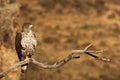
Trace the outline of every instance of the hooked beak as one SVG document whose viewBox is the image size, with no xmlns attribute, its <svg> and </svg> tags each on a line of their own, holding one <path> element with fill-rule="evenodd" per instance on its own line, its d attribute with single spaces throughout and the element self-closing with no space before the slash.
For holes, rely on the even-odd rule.
<svg viewBox="0 0 120 80">
<path fill-rule="evenodd" d="M 30 25 L 29 28 L 31 29 L 33 26 L 34 25 Z"/>
</svg>

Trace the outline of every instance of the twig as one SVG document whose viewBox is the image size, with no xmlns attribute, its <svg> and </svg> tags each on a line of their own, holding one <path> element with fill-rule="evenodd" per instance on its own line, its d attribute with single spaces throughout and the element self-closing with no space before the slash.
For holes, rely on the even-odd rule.
<svg viewBox="0 0 120 80">
<path fill-rule="evenodd" d="M 92 46 L 92 44 L 88 45 L 84 50 L 72 50 L 65 59 L 62 60 L 51 65 L 46 65 L 48 64 L 41 63 L 32 58 L 30 58 L 26 60 L 19 62 L 15 64 L 6 70 L 0 73 L 0 78 L 4 77 L 5 75 L 14 69 L 24 64 L 29 63 L 33 64 L 39 67 L 47 69 L 51 69 L 58 68 L 62 66 L 68 62 L 73 59 L 77 59 L 81 56 L 74 56 L 74 54 L 79 54 L 84 53 L 96 59 L 107 62 L 111 62 L 111 60 L 107 58 L 102 57 L 102 58 L 99 57 L 91 53 L 101 53 L 105 50 L 95 51 L 88 51 L 88 48 Z"/>
</svg>

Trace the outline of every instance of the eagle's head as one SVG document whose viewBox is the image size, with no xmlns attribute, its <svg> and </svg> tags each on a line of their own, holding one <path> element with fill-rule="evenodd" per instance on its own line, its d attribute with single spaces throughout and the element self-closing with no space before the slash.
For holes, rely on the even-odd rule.
<svg viewBox="0 0 120 80">
<path fill-rule="evenodd" d="M 32 29 L 33 25 L 32 24 L 28 22 L 29 23 L 24 23 L 22 27 L 22 31 L 28 31 Z"/>
</svg>

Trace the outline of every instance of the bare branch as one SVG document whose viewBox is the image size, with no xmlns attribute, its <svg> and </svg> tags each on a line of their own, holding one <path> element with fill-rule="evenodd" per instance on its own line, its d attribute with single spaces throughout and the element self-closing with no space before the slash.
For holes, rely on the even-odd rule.
<svg viewBox="0 0 120 80">
<path fill-rule="evenodd" d="M 6 70 L 0 73 L 0 78 L 2 78 L 3 77 L 14 69 L 22 65 L 29 63 L 30 61 L 31 60 L 27 59 L 26 60 L 19 62 L 10 67 Z"/>
<path fill-rule="evenodd" d="M 83 50 L 87 51 L 88 49 L 88 48 L 92 46 L 92 43 L 90 44 Z"/>
<path fill-rule="evenodd" d="M 101 53 L 105 50 L 95 51 L 88 51 L 88 48 L 92 46 L 92 44 L 88 45 L 84 50 L 72 50 L 65 59 L 62 60 L 51 65 L 46 64 L 42 63 L 39 62 L 31 58 L 25 60 L 17 63 L 12 66 L 6 70 L 1 73 L 0 74 L 0 78 L 4 77 L 5 75 L 14 69 L 22 65 L 29 63 L 34 64 L 36 66 L 47 69 L 51 69 L 58 68 L 62 66 L 68 62 L 73 59 L 77 59 L 81 56 L 74 56 L 74 54 L 79 54 L 84 53 L 96 59 L 107 62 L 111 62 L 111 60 L 107 58 L 102 57 L 102 58 L 99 57 L 91 53 Z"/>
</svg>

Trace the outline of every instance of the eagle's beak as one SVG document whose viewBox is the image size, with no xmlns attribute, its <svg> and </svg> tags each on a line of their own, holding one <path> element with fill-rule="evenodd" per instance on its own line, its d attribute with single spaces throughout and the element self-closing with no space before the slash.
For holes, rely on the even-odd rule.
<svg viewBox="0 0 120 80">
<path fill-rule="evenodd" d="M 31 29 L 33 26 L 34 25 L 30 25 L 29 28 Z"/>
</svg>

